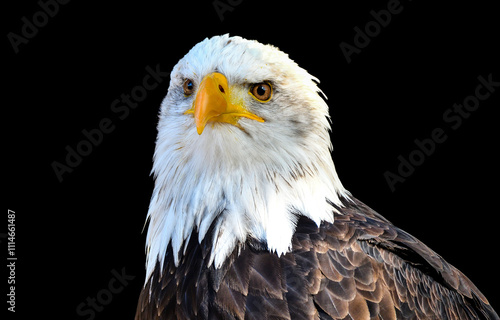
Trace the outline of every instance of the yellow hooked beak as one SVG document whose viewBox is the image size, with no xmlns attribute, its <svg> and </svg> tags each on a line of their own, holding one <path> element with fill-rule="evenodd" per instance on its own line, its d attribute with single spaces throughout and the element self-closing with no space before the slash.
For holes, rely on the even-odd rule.
<svg viewBox="0 0 500 320">
<path fill-rule="evenodd" d="M 264 119 L 248 111 L 241 105 L 232 103 L 231 94 L 227 79 L 223 74 L 215 72 L 204 77 L 198 88 L 197 94 L 192 108 L 186 111 L 185 114 L 194 114 L 195 122 L 198 134 L 201 135 L 208 121 L 209 122 L 225 122 L 239 127 L 238 120 L 242 117 L 244 117 L 264 123 Z"/>
</svg>

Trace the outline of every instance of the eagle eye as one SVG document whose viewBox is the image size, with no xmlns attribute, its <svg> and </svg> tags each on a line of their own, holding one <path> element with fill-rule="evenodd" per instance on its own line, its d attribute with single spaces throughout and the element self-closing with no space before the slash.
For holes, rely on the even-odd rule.
<svg viewBox="0 0 500 320">
<path fill-rule="evenodd" d="M 265 102 L 269 101 L 272 95 L 272 88 L 271 84 L 267 81 L 259 83 L 258 83 L 251 86 L 250 89 L 249 93 L 260 102 Z"/>
<path fill-rule="evenodd" d="M 184 95 L 187 96 L 191 95 L 194 91 L 194 82 L 190 79 L 186 79 L 183 85 Z"/>
</svg>

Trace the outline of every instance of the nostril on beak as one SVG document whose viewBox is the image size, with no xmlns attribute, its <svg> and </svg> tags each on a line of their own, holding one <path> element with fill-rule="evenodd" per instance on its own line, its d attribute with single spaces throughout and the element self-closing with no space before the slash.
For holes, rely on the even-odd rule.
<svg viewBox="0 0 500 320">
<path fill-rule="evenodd" d="M 220 83 L 218 87 L 221 93 L 225 93 L 224 88 L 223 89 L 222 84 L 221 86 Z"/>
</svg>

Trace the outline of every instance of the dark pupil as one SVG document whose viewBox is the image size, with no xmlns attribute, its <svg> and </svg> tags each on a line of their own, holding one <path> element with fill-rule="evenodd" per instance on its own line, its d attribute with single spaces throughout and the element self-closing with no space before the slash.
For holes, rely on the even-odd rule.
<svg viewBox="0 0 500 320">
<path fill-rule="evenodd" d="M 261 86 L 258 86 L 257 90 L 257 94 L 260 96 L 262 96 L 266 94 L 266 89 L 263 85 L 259 85 Z"/>
<path fill-rule="evenodd" d="M 190 90 L 194 89 L 193 88 L 193 84 L 192 81 L 188 81 L 187 85 L 187 89 Z"/>
</svg>

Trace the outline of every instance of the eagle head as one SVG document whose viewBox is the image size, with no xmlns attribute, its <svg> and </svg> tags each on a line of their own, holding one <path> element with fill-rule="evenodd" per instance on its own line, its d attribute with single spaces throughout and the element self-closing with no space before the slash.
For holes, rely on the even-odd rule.
<svg viewBox="0 0 500 320">
<path fill-rule="evenodd" d="M 327 103 L 321 98 L 317 80 L 276 47 L 237 37 L 223 35 L 206 39 L 194 46 L 173 68 L 168 93 L 161 105 L 153 169 L 155 185 L 148 214 L 149 226 L 147 241 L 147 281 L 158 260 L 162 265 L 168 245 L 172 245 L 173 259 L 177 265 L 185 247 L 192 234 L 197 234 L 200 243 L 210 230 L 215 233 L 209 260 L 218 268 L 232 251 L 251 237 L 266 243 L 269 250 L 279 255 L 289 250 L 298 214 L 307 216 L 318 224 L 323 220 L 333 222 L 334 205 L 341 206 L 340 198 L 350 196 L 338 179 L 331 156 L 330 127 Z"/>
</svg>

